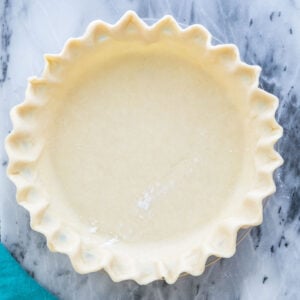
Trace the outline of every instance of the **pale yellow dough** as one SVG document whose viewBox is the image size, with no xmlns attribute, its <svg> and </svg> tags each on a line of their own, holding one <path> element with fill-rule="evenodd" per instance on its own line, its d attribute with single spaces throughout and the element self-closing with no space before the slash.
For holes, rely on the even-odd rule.
<svg viewBox="0 0 300 300">
<path fill-rule="evenodd" d="M 240 112 L 237 102 L 219 83 L 197 64 L 172 51 L 166 52 L 162 50 L 143 49 L 122 55 L 114 54 L 104 61 L 100 58 L 92 64 L 81 62 L 84 68 L 76 70 L 77 75 L 71 81 L 66 78 L 64 85 L 70 87 L 65 91 L 56 94 L 55 108 L 57 111 L 52 125 L 47 134 L 48 146 L 39 164 L 48 169 L 50 162 L 53 169 L 52 179 L 46 171 L 40 172 L 40 177 L 49 192 L 53 207 L 64 204 L 64 211 L 73 211 L 76 218 L 88 226 L 93 227 L 93 233 L 132 242 L 141 242 L 175 238 L 194 230 L 201 229 L 202 225 L 221 215 L 222 211 L 236 199 L 235 191 L 242 175 L 243 157 L 245 152 L 243 116 Z M 53 187 L 60 190 L 60 199 L 57 193 L 50 195 Z"/>
<path fill-rule="evenodd" d="M 17 201 L 31 212 L 31 227 L 45 234 L 50 249 L 68 254 L 75 269 L 81 273 L 93 272 L 104 268 L 115 281 L 133 279 L 143 284 L 162 278 L 172 284 L 183 271 L 197 276 L 203 272 L 207 258 L 211 255 L 230 257 L 235 251 L 237 232 L 240 228 L 259 224 L 262 219 L 262 199 L 275 191 L 272 173 L 283 161 L 272 147 L 283 132 L 273 117 L 278 103 L 276 98 L 257 88 L 259 69 L 240 62 L 237 49 L 231 45 L 211 46 L 209 33 L 200 25 L 181 30 L 172 18 L 166 17 L 151 28 L 145 27 L 134 13 L 129 12 L 118 24 L 111 26 L 101 22 L 92 23 L 83 38 L 70 40 L 60 55 L 46 57 L 47 65 L 41 78 L 31 79 L 24 102 L 12 111 L 14 129 L 5 142 L 10 161 L 7 173 L 17 186 Z"/>
</svg>

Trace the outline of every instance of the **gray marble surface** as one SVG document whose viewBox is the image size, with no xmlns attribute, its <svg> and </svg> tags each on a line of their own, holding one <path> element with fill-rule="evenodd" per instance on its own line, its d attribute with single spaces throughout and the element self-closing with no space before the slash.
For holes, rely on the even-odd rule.
<svg viewBox="0 0 300 300">
<path fill-rule="evenodd" d="M 261 87 L 279 97 L 280 104 L 277 116 L 279 122 L 284 128 L 284 136 L 276 146 L 285 160 L 285 164 L 275 174 L 277 192 L 267 203 L 264 210 L 264 221 L 262 225 L 253 229 L 244 241 L 240 244 L 234 257 L 222 260 L 207 269 L 203 275 L 198 277 L 188 276 L 180 279 L 172 286 L 160 281 L 144 286 L 140 286 L 131 281 L 115 283 L 103 272 L 86 275 L 79 275 L 73 270 L 67 257 L 48 250 L 43 236 L 31 230 L 29 226 L 29 217 L 26 211 L 15 203 L 15 188 L 5 175 L 7 159 L 2 142 L 0 148 L 1 161 L 0 176 L 0 204 L 1 240 L 27 271 L 40 283 L 61 299 L 240 299 L 244 300 L 293 299 L 300 299 L 300 135 L 300 84 L 300 26 L 300 1 L 296 0 L 241 1 L 235 0 L 188 1 L 158 0 L 132 1 L 76 0 L 48 0 L 0 0 L 1 35 L 0 84 L 1 91 L 0 104 L 0 126 L 1 142 L 5 138 L 11 127 L 9 112 L 10 108 L 23 100 L 28 76 L 40 74 L 43 67 L 43 53 L 59 53 L 67 38 L 81 35 L 91 20 L 100 19 L 113 23 L 128 9 L 135 10 L 142 18 L 159 18 L 166 14 L 171 14 L 182 24 L 202 23 L 213 33 L 215 43 L 234 43 L 239 47 L 242 59 L 248 63 L 260 65 L 263 69 L 260 81 Z"/>
</svg>

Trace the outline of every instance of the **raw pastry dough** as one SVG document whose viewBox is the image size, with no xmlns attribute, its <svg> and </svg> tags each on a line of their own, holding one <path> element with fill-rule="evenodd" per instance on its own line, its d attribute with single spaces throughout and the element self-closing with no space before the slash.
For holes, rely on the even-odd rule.
<svg viewBox="0 0 300 300">
<path fill-rule="evenodd" d="M 273 117 L 278 99 L 256 88 L 259 69 L 240 63 L 235 46 L 230 45 L 214 46 L 209 45 L 209 33 L 199 25 L 180 30 L 172 18 L 166 17 L 149 30 L 131 11 L 116 26 L 94 21 L 83 38 L 70 40 L 60 56 L 46 56 L 48 64 L 41 79 L 32 79 L 25 101 L 13 111 L 14 130 L 7 140 L 7 149 L 11 160 L 8 172 L 18 189 L 17 200 L 31 212 L 32 227 L 46 235 L 50 249 L 68 253 L 76 270 L 83 273 L 105 268 L 114 280 L 133 279 L 143 284 L 162 277 L 173 283 L 182 271 L 200 275 L 209 255 L 229 256 L 234 253 L 236 232 L 240 227 L 259 224 L 261 220 L 261 200 L 275 190 L 271 172 L 281 163 L 281 158 L 273 149 L 273 145 L 281 135 L 281 129 Z"/>
</svg>

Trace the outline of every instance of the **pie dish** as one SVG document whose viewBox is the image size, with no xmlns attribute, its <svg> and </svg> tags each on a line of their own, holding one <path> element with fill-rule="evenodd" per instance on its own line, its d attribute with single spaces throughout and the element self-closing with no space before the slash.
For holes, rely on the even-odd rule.
<svg viewBox="0 0 300 300">
<path fill-rule="evenodd" d="M 17 201 L 29 211 L 31 218 L 31 227 L 46 236 L 49 249 L 67 254 L 78 273 L 87 273 L 105 269 L 114 281 L 132 279 L 142 285 L 161 278 L 172 284 L 184 272 L 194 275 L 203 273 L 208 256 L 229 257 L 234 254 L 238 229 L 260 224 L 262 220 L 262 200 L 275 191 L 273 172 L 283 161 L 273 146 L 282 134 L 282 129 L 277 123 L 274 116 L 279 101 L 276 97 L 258 88 L 260 68 L 242 63 L 235 45 L 211 45 L 211 34 L 203 27 L 197 24 L 182 30 L 171 16 L 166 16 L 149 28 L 134 12 L 127 12 L 115 26 L 99 21 L 92 22 L 83 37 L 68 40 L 60 55 L 45 55 L 46 66 L 40 78 L 30 78 L 24 102 L 14 108 L 11 113 L 13 128 L 6 141 L 6 147 L 9 158 L 8 175 L 17 187 Z"/>
</svg>

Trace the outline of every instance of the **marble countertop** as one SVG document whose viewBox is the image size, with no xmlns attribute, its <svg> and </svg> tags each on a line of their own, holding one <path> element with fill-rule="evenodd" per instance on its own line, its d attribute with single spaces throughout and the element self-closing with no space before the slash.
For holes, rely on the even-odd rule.
<svg viewBox="0 0 300 300">
<path fill-rule="evenodd" d="M 233 0 L 226 1 L 218 0 L 207 1 L 139 0 L 114 1 L 96 0 L 82 1 L 67 0 L 63 1 L 29 0 L 1 0 L 0 5 L 1 34 L 0 85 L 1 89 L 0 108 L 1 142 L 11 128 L 9 113 L 10 108 L 23 100 L 28 77 L 40 74 L 43 67 L 43 53 L 59 53 L 67 38 L 81 35 L 91 20 L 100 19 L 113 23 L 128 9 L 135 10 L 142 18 L 159 18 L 166 14 L 171 14 L 182 24 L 202 23 L 213 34 L 215 43 L 234 43 L 239 47 L 242 59 L 248 63 L 261 65 L 262 69 L 260 84 L 262 88 L 278 96 L 280 101 L 277 117 L 284 130 L 284 136 L 276 146 L 286 162 L 275 174 L 277 192 L 269 200 L 265 206 L 263 224 L 253 229 L 238 247 L 236 255 L 229 259 L 223 259 L 207 269 L 203 275 L 198 277 L 187 276 L 180 279 L 173 285 L 168 285 L 162 281 L 155 282 L 146 286 L 140 286 L 130 281 L 115 283 L 103 272 L 86 275 L 78 275 L 72 268 L 66 256 L 48 251 L 44 237 L 30 229 L 28 213 L 16 204 L 14 187 L 5 174 L 7 159 L 2 143 L 0 149 L 1 160 L 0 177 L 0 204 L 1 240 L 26 270 L 40 283 L 61 299 L 240 299 L 244 300 L 293 299 L 300 299 L 299 277 L 300 273 L 300 84 L 300 44 L 300 0 L 241 1 Z"/>
</svg>

